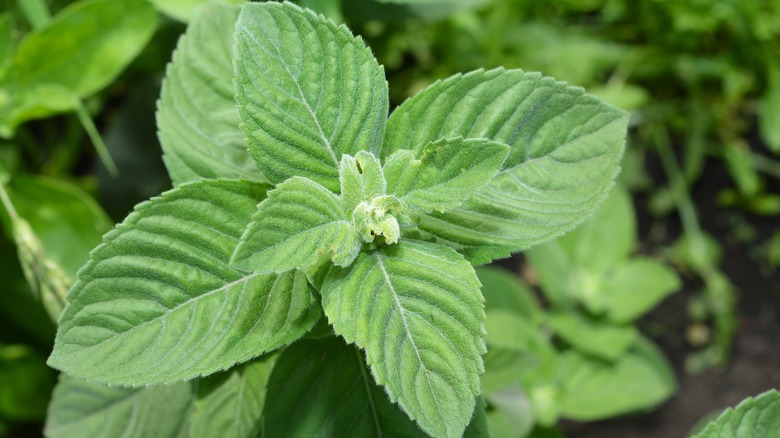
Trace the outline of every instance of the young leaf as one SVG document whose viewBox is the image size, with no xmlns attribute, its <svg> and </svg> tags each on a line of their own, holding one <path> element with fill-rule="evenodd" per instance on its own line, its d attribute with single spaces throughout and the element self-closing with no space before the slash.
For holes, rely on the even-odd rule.
<svg viewBox="0 0 780 438">
<path fill-rule="evenodd" d="M 274 184 L 293 176 L 302 176 L 312 179 L 334 192 L 339 190 L 338 167 L 341 154 L 355 155 L 358 150 L 368 150 L 377 156 L 382 144 L 388 108 L 388 92 L 384 72 L 362 40 L 351 35 L 348 29 L 291 3 L 251 3 L 244 6 L 238 21 L 236 33 L 235 84 L 243 129 L 248 138 L 249 150 L 263 173 Z"/>
<path fill-rule="evenodd" d="M 356 347 L 346 345 L 342 339 L 330 336 L 321 340 L 303 340 L 297 342 L 282 352 L 269 380 L 267 397 L 274 402 L 265 404 L 263 435 L 270 437 L 288 437 L 292 438 L 318 436 L 347 437 L 383 437 L 388 436 L 421 437 L 427 436 L 395 405 L 388 400 L 387 395 L 374 381 L 364 362 L 362 353 Z"/>
<path fill-rule="evenodd" d="M 245 232 L 231 259 L 231 264 L 241 269 L 258 273 L 282 272 L 296 268 L 307 268 L 316 262 L 322 254 L 330 253 L 333 262 L 339 265 L 347 266 L 353 261 L 360 249 L 360 240 L 345 213 L 340 199 L 326 188 L 315 182 L 301 177 L 294 177 L 282 183 L 268 193 L 268 198 L 259 205 L 251 223 Z"/>
<path fill-rule="evenodd" d="M 359 151 L 355 157 L 348 155 L 343 155 L 340 164 L 340 179 L 341 195 L 346 211 L 352 211 L 361 201 L 369 201 L 375 198 L 386 194 L 387 188 L 380 161 L 371 154 L 365 151 Z"/>
<path fill-rule="evenodd" d="M 642 340 L 615 363 L 607 363 L 581 355 L 571 350 L 562 354 L 559 371 L 563 395 L 560 408 L 563 416 L 580 421 L 592 421 L 611 417 L 621 414 L 656 406 L 671 396 L 676 388 L 673 372 L 659 350 L 648 341 Z"/>
<path fill-rule="evenodd" d="M 78 1 L 59 13 L 44 27 L 29 34 L 20 44 L 13 62 L 12 79 L 20 85 L 27 85 L 35 83 L 45 83 L 62 85 L 79 97 L 89 96 L 109 84 L 144 47 L 156 29 L 157 16 L 153 7 L 144 0 L 129 0 L 122 2 L 121 7 L 113 0 Z"/>
<path fill-rule="evenodd" d="M 452 249 L 429 243 L 403 240 L 397 244 L 360 255 L 353 265 L 345 269 L 334 267 L 325 279 L 322 289 L 322 304 L 335 332 L 366 350 L 367 359 L 377 382 L 385 387 L 391 399 L 396 402 L 428 433 L 435 436 L 460 436 L 472 415 L 475 397 L 479 392 L 479 375 L 483 370 L 481 354 L 485 352 L 483 321 L 484 313 L 478 280 L 470 264 Z"/>
<path fill-rule="evenodd" d="M 240 120 L 234 97 L 232 66 L 235 24 L 240 11 L 240 7 L 212 4 L 204 7 L 204 11 L 190 24 L 185 35 L 181 37 L 171 63 L 168 67 L 158 103 L 157 119 L 160 140 L 164 153 L 163 158 L 175 185 L 204 178 L 242 178 L 262 180 L 262 175 L 246 150 L 245 134 L 239 128 Z"/>
<path fill-rule="evenodd" d="M 638 335 L 636 328 L 630 325 L 626 326 L 621 326 L 599 321 L 573 311 L 567 312 L 554 312 L 549 315 L 548 322 L 557 335 L 582 353 L 592 355 L 610 361 L 618 360 L 636 340 Z"/>
<path fill-rule="evenodd" d="M 383 169 L 388 185 L 388 193 L 398 196 L 404 206 L 418 213 L 427 213 L 433 211 L 443 212 L 458 206 L 466 199 L 494 177 L 503 163 L 509 151 L 509 146 L 485 140 L 456 138 L 451 140 L 443 139 L 430 143 L 423 148 L 421 160 L 416 160 L 412 151 L 399 150 L 388 158 Z"/>
<path fill-rule="evenodd" d="M 702 430 L 692 438 L 734 438 L 767 437 L 773 436 L 780 428 L 780 393 L 773 389 L 757 396 L 755 398 L 749 397 L 741 402 L 734 408 L 728 408 Z"/>
<path fill-rule="evenodd" d="M 198 380 L 196 386 L 197 399 L 195 403 L 191 420 L 190 437 L 195 438 L 201 437 L 206 438 L 214 437 L 239 438 L 259 436 L 261 428 L 261 419 L 266 396 L 266 385 L 275 361 L 275 356 L 266 356 L 234 367 L 229 370 Z"/>
<path fill-rule="evenodd" d="M 680 280 L 675 271 L 655 260 L 649 259 L 637 259 L 625 262 L 618 265 L 606 275 L 602 284 L 604 293 L 608 298 L 607 312 L 610 319 L 618 323 L 627 323 L 639 317 L 651 309 L 670 294 L 676 291 L 681 287 Z"/>
<path fill-rule="evenodd" d="M 191 382 L 184 382 L 169 386 L 158 386 L 135 389 L 105 386 L 78 380 L 63 374 L 53 394 L 44 431 L 47 438 L 109 437 L 187 437 L 189 417 L 193 396 Z"/>
<path fill-rule="evenodd" d="M 265 196 L 267 185 L 247 181 L 225 180 L 204 180 L 183 185 L 139 206 L 123 223 L 104 237 L 104 243 L 92 252 L 90 261 L 79 272 L 78 281 L 67 296 L 69 304 L 63 313 L 49 364 L 78 378 L 120 385 L 148 385 L 189 379 L 221 370 L 287 344 L 307 332 L 318 320 L 320 312 L 316 297 L 302 271 L 291 271 L 278 275 L 247 274 L 229 267 L 228 262 L 259 201 Z"/>
<path fill-rule="evenodd" d="M 499 175 L 464 202 L 462 206 L 444 213 L 432 213 L 422 217 L 418 229 L 457 249 L 475 262 L 484 262 L 519 251 L 561 235 L 586 219 L 605 197 L 618 170 L 618 163 L 623 150 L 628 115 L 577 88 L 536 74 L 513 70 L 494 69 L 458 75 L 432 85 L 397 108 L 388 120 L 383 158 L 400 149 L 410 149 L 418 153 L 431 139 L 444 137 L 485 138 L 509 145 L 512 149 Z"/>
</svg>

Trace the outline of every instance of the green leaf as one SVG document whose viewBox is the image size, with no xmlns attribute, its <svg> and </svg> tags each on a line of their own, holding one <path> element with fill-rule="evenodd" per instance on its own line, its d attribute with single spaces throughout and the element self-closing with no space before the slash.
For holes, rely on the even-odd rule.
<svg viewBox="0 0 780 438">
<path fill-rule="evenodd" d="M 258 273 L 282 272 L 295 268 L 305 268 L 315 264 L 322 254 L 330 254 L 334 264 L 347 266 L 354 260 L 360 249 L 360 240 L 354 229 L 352 222 L 348 220 L 340 199 L 326 188 L 311 180 L 300 177 L 294 177 L 282 183 L 268 193 L 268 198 L 260 204 L 231 259 L 231 264 L 239 268 Z"/>
<path fill-rule="evenodd" d="M 47 83 L 61 85 L 80 97 L 86 97 L 100 90 L 113 81 L 144 47 L 156 29 L 157 16 L 153 7 L 145 0 L 125 0 L 120 7 L 114 0 L 84 0 L 72 4 L 54 17 L 46 26 L 27 35 L 20 44 L 13 62 L 12 79 L 20 85 Z"/>
<path fill-rule="evenodd" d="M 503 163 L 509 151 L 506 145 L 485 140 L 456 138 L 454 139 L 442 139 L 428 144 L 422 151 L 422 156 L 418 161 L 411 151 L 400 150 L 388 157 L 383 168 L 388 186 L 388 193 L 396 195 L 407 209 L 420 213 L 427 213 L 433 211 L 443 212 L 460 205 L 470 196 L 494 177 Z"/>
<path fill-rule="evenodd" d="M 590 318 L 585 315 L 570 311 L 553 313 L 548 316 L 548 322 L 557 335 L 582 353 L 592 355 L 610 361 L 616 361 L 636 341 L 638 334 L 635 326 L 619 326 Z"/>
<path fill-rule="evenodd" d="M 312 179 L 334 192 L 339 190 L 338 167 L 341 154 L 355 155 L 358 150 L 366 150 L 378 155 L 383 139 L 388 108 L 388 92 L 384 72 L 362 40 L 351 35 L 347 28 L 292 4 L 268 3 L 245 5 L 239 18 L 236 34 L 235 85 L 243 129 L 248 138 L 249 150 L 263 173 L 274 184 L 293 176 L 302 176 Z"/>
<path fill-rule="evenodd" d="M 275 356 L 266 356 L 234 367 L 229 370 L 198 380 L 196 387 L 197 399 L 195 403 L 191 420 L 190 437 L 194 438 L 201 437 L 208 438 L 212 437 L 239 438 L 259 436 L 261 429 L 261 419 L 266 396 L 266 385 L 275 362 Z"/>
<path fill-rule="evenodd" d="M 79 268 L 87 261 L 90 250 L 101 242 L 101 238 L 113 225 L 112 221 L 93 198 L 77 186 L 64 181 L 40 176 L 17 174 L 8 185 L 9 195 L 18 214 L 28 221 L 33 230 L 40 240 L 48 257 L 62 268 L 70 277 L 74 278 Z"/>
<path fill-rule="evenodd" d="M 465 201 L 462 206 L 442 214 L 430 214 L 422 218 L 419 228 L 436 239 L 457 249 L 474 262 L 484 262 L 526 249 L 565 233 L 588 218 L 605 197 L 619 168 L 628 120 L 628 114 L 586 94 L 580 89 L 536 74 L 513 70 L 496 69 L 488 71 L 476 71 L 437 82 L 407 101 L 395 110 L 388 121 L 383 158 L 400 149 L 410 149 L 418 153 L 432 139 L 446 137 L 483 138 L 510 145 L 512 149 L 498 176 Z"/>
<path fill-rule="evenodd" d="M 0 418 L 22 421 L 39 420 L 45 418 L 49 395 L 55 383 L 55 374 L 46 366 L 44 358 L 25 345 L 0 345 L 0 399 Z"/>
<path fill-rule="evenodd" d="M 680 289 L 681 282 L 675 271 L 655 260 L 649 259 L 636 259 L 618 265 L 605 276 L 603 283 L 604 294 L 609 297 L 608 308 L 608 315 L 611 320 L 618 323 L 627 323 L 643 315 L 670 294 Z"/>
<path fill-rule="evenodd" d="M 340 179 L 341 197 L 344 204 L 344 208 L 348 211 L 353 211 L 360 202 L 366 201 L 370 201 L 375 198 L 386 194 L 387 187 L 380 161 L 371 154 L 365 151 L 359 151 L 355 157 L 348 155 L 343 155 L 340 164 Z"/>
<path fill-rule="evenodd" d="M 578 267 L 594 274 L 600 274 L 627 258 L 631 253 L 636 243 L 636 221 L 631 197 L 626 190 L 616 185 L 604 202 L 587 222 L 558 240 L 568 252 L 574 264 Z"/>
<path fill-rule="evenodd" d="M 534 418 L 532 409 L 527 396 L 519 387 L 515 385 L 499 391 L 488 397 L 488 401 L 494 409 L 488 416 L 488 420 L 491 436 L 495 438 L 525 437 L 529 435 L 534 425 Z"/>
<path fill-rule="evenodd" d="M 405 437 L 426 436 L 398 407 L 389 401 L 386 393 L 375 383 L 366 366 L 361 352 L 355 347 L 346 345 L 341 338 L 328 337 L 321 340 L 303 340 L 297 342 L 282 352 L 269 379 L 267 399 L 274 401 L 265 405 L 263 435 L 270 437 L 300 437 L 323 436 L 343 437 L 352 436 L 367 437 L 401 436 Z"/>
<path fill-rule="evenodd" d="M 36 299 L 41 302 L 53 320 L 57 320 L 66 302 L 65 295 L 73 283 L 78 269 L 86 261 L 90 249 L 100 242 L 101 235 L 111 227 L 111 222 L 96 202 L 79 188 L 62 181 L 41 177 L 26 176 L 21 174 L 16 176 L 7 187 L 0 187 L 0 197 L 7 195 L 6 208 L 19 258 L 26 279 Z"/>
<path fill-rule="evenodd" d="M 474 398 L 479 392 L 479 375 L 483 370 L 481 354 L 485 352 L 483 321 L 484 314 L 478 280 L 470 264 L 450 248 L 418 241 L 403 241 L 360 255 L 353 265 L 345 269 L 334 267 L 326 278 L 321 291 L 323 307 L 336 333 L 366 350 L 367 360 L 377 382 L 384 386 L 393 401 L 398 403 L 425 431 L 434 436 L 460 436 L 471 418 L 474 407 Z"/>
<path fill-rule="evenodd" d="M 139 206 L 124 222 L 104 237 L 104 243 L 92 252 L 90 261 L 79 272 L 78 281 L 68 295 L 69 304 L 64 311 L 49 364 L 78 378 L 120 385 L 146 385 L 179 381 L 213 373 L 280 347 L 303 335 L 315 324 L 321 314 L 315 294 L 302 271 L 290 271 L 280 275 L 247 274 L 228 267 L 228 261 L 259 202 L 265 195 L 267 185 L 247 181 L 225 180 L 204 180 L 183 185 Z"/>
<path fill-rule="evenodd" d="M 532 291 L 515 275 L 503 269 L 488 266 L 474 268 L 482 285 L 481 290 L 485 300 L 486 311 L 495 310 L 504 310 L 513 312 L 533 323 L 540 323 L 542 312 Z"/>
<path fill-rule="evenodd" d="M 671 396 L 676 388 L 673 372 L 657 348 L 646 340 L 637 344 L 615 363 L 611 364 L 599 360 L 587 358 L 571 350 L 562 355 L 559 370 L 562 388 L 561 411 L 563 416 L 580 421 L 593 421 L 656 406 Z"/>
<path fill-rule="evenodd" d="M 187 437 L 189 416 L 193 398 L 191 382 L 185 382 L 170 386 L 158 386 L 135 389 L 105 386 L 78 380 L 63 374 L 54 392 L 44 431 L 47 438 L 112 437 Z"/>
<path fill-rule="evenodd" d="M 27 85 L 5 84 L 0 89 L 0 137 L 11 138 L 19 125 L 28 120 L 45 117 L 58 113 L 73 110 L 78 104 L 77 96 L 66 87 L 56 84 L 36 84 Z"/>
<path fill-rule="evenodd" d="M 754 397 L 749 397 L 741 402 L 734 408 L 728 408 L 702 430 L 692 438 L 735 438 L 768 437 L 773 436 L 780 428 L 780 393 L 773 389 Z"/>
<path fill-rule="evenodd" d="M 208 5 L 191 24 L 179 42 L 171 63 L 168 67 L 158 103 L 157 119 L 160 140 L 164 153 L 163 158 L 175 185 L 204 178 L 243 178 L 263 181 L 263 177 L 247 152 L 245 136 L 239 127 L 240 119 L 234 98 L 232 61 L 234 41 L 233 35 L 240 8 L 221 5 Z"/>
<path fill-rule="evenodd" d="M 207 4 L 231 4 L 238 5 L 243 3 L 247 0 L 150 0 L 153 5 L 160 11 L 169 16 L 179 21 L 188 22 L 196 20 L 199 15 L 208 15 L 219 9 L 223 9 L 220 7 L 216 7 L 212 9 L 207 9 Z M 208 12 L 202 13 L 205 8 Z"/>
</svg>

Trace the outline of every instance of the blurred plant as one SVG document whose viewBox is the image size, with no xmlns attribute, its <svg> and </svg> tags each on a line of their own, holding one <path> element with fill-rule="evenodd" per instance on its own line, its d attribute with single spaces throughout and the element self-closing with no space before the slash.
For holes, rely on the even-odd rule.
<svg viewBox="0 0 780 438">
<path fill-rule="evenodd" d="M 488 420 L 494 436 L 527 436 L 517 430 L 529 433 L 534 424 L 552 426 L 559 417 L 587 421 L 593 421 L 656 406 L 674 393 L 676 385 L 672 370 L 658 349 L 638 331 L 633 322 L 681 286 L 673 270 L 652 259 L 630 256 L 636 244 L 636 226 L 630 199 L 626 192 L 618 188 L 614 190 L 589 222 L 563 237 L 525 252 L 534 271 L 528 275 L 538 281 L 548 306 L 542 310 L 530 289 L 509 273 L 495 268 L 479 268 L 478 273 L 486 300 L 488 353 L 485 358 L 486 372 L 483 378 L 483 390 L 489 406 Z"/>
</svg>

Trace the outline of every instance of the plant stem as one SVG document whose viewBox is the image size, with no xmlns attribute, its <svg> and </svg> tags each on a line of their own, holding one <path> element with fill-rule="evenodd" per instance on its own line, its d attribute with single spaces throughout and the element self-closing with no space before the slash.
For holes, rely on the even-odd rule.
<svg viewBox="0 0 780 438">
<path fill-rule="evenodd" d="M 91 117 L 81 101 L 77 100 L 75 106 L 75 111 L 78 118 L 94 146 L 101 160 L 112 177 L 117 177 L 119 173 L 117 168 L 113 160 L 110 155 L 106 146 Z"/>
<path fill-rule="evenodd" d="M 780 162 L 778 162 L 760 154 L 754 153 L 750 153 L 751 161 L 755 169 L 768 175 L 776 178 L 780 179 Z"/>
<path fill-rule="evenodd" d="M 10 217 L 11 217 L 12 221 L 17 219 L 18 215 L 12 202 L 7 192 L 6 188 L 4 184 L 0 183 L 0 200 L 5 209 Z"/>
</svg>

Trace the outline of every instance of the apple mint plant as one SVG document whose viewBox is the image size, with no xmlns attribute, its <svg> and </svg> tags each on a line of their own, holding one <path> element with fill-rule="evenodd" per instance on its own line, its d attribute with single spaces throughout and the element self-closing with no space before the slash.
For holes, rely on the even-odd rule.
<svg viewBox="0 0 780 438">
<path fill-rule="evenodd" d="M 461 436 L 484 428 L 484 404 L 479 396 L 485 341 L 483 297 L 474 267 L 561 235 L 586 219 L 605 197 L 619 168 L 628 116 L 579 89 L 534 73 L 500 69 L 473 72 L 437 82 L 388 114 L 388 90 L 383 70 L 367 47 L 346 28 L 290 3 L 248 3 L 240 9 L 213 5 L 195 19 L 176 52 L 159 101 L 158 122 L 167 165 L 177 188 L 142 204 L 102 240 L 70 289 L 49 364 L 76 379 L 115 386 L 162 388 L 154 385 L 196 380 L 198 388 L 177 393 L 194 398 L 190 424 L 193 430 L 223 404 L 209 401 L 223 384 L 252 377 L 251 410 L 236 404 L 235 413 L 249 426 L 236 435 L 302 436 L 403 435 Z M 62 383 L 78 387 L 79 382 L 68 377 Z"/>
</svg>

